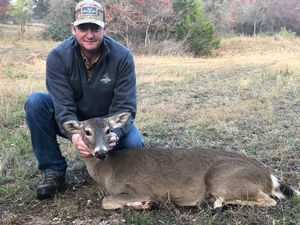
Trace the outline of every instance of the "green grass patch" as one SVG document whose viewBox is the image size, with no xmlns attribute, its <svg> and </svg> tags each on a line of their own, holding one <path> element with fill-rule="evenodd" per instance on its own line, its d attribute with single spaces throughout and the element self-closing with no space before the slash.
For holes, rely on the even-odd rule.
<svg viewBox="0 0 300 225">
<path fill-rule="evenodd" d="M 147 213 L 131 212 L 124 217 L 127 223 L 131 224 L 140 225 L 152 225 L 159 224 L 159 221 L 152 216 L 151 213 Z"/>
</svg>

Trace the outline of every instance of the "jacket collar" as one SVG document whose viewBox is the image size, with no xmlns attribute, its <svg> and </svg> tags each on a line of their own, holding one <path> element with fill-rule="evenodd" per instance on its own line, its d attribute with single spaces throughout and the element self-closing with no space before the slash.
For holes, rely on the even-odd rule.
<svg viewBox="0 0 300 225">
<path fill-rule="evenodd" d="M 105 35 L 100 46 L 100 52 L 101 52 L 99 60 L 100 61 L 106 56 L 110 54 L 109 43 L 108 43 L 109 41 L 107 37 Z M 82 58 L 80 47 L 80 46 L 75 37 L 76 36 L 73 36 L 74 40 L 73 48 L 75 51 L 77 55 L 78 56 Z"/>
</svg>

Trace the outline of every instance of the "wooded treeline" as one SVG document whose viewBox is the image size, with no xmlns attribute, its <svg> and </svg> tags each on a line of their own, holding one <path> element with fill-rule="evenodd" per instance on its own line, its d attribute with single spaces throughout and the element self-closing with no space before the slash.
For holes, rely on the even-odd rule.
<svg viewBox="0 0 300 225">
<path fill-rule="evenodd" d="M 272 35 L 281 31 L 282 29 L 295 35 L 300 33 L 300 0 L 172 0 L 98 0 L 106 7 L 106 17 L 110 35 L 116 38 L 130 48 L 139 53 L 152 54 L 180 54 L 188 51 L 193 52 L 196 56 L 210 54 L 212 50 L 218 48 L 221 37 L 237 34 L 254 35 L 261 33 L 268 35 Z M 21 25 L 21 31 L 25 32 L 25 22 L 41 21 L 45 22 L 49 25 L 47 31 L 43 36 L 57 40 L 61 40 L 70 35 L 70 24 L 74 19 L 74 7 L 79 0 L 18 0 L 11 2 L 8 0 L 0 0 L 0 19 L 2 23 L 7 23 L 10 21 Z"/>
</svg>

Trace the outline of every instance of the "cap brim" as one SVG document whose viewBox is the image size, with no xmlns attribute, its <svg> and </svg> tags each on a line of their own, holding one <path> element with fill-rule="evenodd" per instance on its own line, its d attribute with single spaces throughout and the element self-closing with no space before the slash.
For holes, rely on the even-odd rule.
<svg viewBox="0 0 300 225">
<path fill-rule="evenodd" d="M 77 20 L 74 22 L 74 26 L 77 26 L 81 24 L 88 23 L 92 23 L 96 24 L 101 27 L 103 28 L 105 27 L 105 23 L 103 21 L 87 18 L 85 19 L 81 19 Z"/>
</svg>

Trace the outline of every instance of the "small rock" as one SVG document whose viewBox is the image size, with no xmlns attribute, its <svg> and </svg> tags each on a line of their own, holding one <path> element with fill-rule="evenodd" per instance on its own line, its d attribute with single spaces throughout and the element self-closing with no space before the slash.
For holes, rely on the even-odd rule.
<svg viewBox="0 0 300 225">
<path fill-rule="evenodd" d="M 86 206 L 87 204 L 87 206 L 91 205 L 92 201 L 91 200 L 87 200 Z"/>
</svg>

